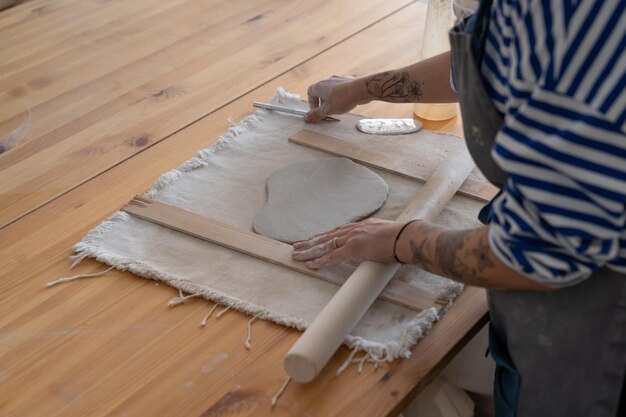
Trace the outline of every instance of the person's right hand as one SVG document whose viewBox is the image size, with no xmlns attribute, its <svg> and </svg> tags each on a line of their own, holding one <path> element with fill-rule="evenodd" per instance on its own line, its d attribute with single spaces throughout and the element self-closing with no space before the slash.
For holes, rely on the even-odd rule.
<svg viewBox="0 0 626 417">
<path fill-rule="evenodd" d="M 325 80 L 320 81 L 310 86 L 307 91 L 310 110 L 305 117 L 305 121 L 309 123 L 315 123 L 329 115 L 346 113 L 356 107 L 359 103 L 355 89 L 356 85 L 352 81 L 356 78 L 347 76 L 335 76 Z"/>
</svg>

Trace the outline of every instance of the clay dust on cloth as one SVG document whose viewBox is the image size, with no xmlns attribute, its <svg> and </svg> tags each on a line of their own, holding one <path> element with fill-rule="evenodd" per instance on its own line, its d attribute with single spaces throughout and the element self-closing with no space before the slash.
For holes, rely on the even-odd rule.
<svg viewBox="0 0 626 417">
<path fill-rule="evenodd" d="M 127 270 L 143 278 L 161 281 L 190 295 L 200 297 L 260 319 L 303 330 L 312 321 L 338 290 L 336 286 L 189 236 L 134 217 L 124 212 L 117 212 L 92 230 L 75 247 L 76 254 L 72 257 L 76 264 L 87 256 L 120 270 Z M 249 231 L 256 216 L 266 200 L 266 179 L 275 171 L 295 162 L 324 158 L 329 158 L 328 154 L 288 142 L 289 137 L 305 126 L 301 117 L 259 110 L 229 129 L 217 142 L 177 168 L 163 174 L 145 196 Z M 362 350 L 372 361 L 387 360 L 410 356 L 411 349 L 442 313 L 433 308 L 417 312 L 386 302 L 377 300 L 343 343 L 357 352 Z M 417 182 L 375 169 L 390 186 L 388 200 L 375 216 L 386 219 L 395 219 L 422 185 Z M 407 266 L 401 268 L 394 279 L 399 279 L 451 300 L 462 290 L 462 285 Z M 437 221 L 442 224 L 454 227 L 473 227 L 481 202 L 456 195 Z M 463 147 L 461 138 L 434 132 L 422 131 L 410 135 L 378 138 L 387 141 L 394 141 L 394 146 L 425 146 L 426 153 L 430 143 L 439 140 L 455 140 Z M 307 105 L 297 97 L 279 88 L 273 103 L 305 109 Z M 338 128 L 327 123 L 309 129 Z M 375 135 L 365 141 L 376 140 Z"/>
</svg>

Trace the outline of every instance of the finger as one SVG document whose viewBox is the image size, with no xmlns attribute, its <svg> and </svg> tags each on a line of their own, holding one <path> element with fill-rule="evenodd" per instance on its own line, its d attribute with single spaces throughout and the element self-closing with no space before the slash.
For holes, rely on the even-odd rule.
<svg viewBox="0 0 626 417">
<path fill-rule="evenodd" d="M 347 231 L 341 235 L 337 236 L 336 240 L 333 245 L 336 245 L 336 249 L 338 249 L 346 246 L 346 245 L 350 239 L 349 232 Z"/>
<path fill-rule="evenodd" d="M 303 241 L 294 243 L 293 247 L 295 251 L 300 251 L 308 249 L 314 246 L 316 246 L 328 240 L 328 235 L 320 235 L 320 236 L 308 239 L 308 240 Z"/>
<path fill-rule="evenodd" d="M 305 250 L 292 252 L 292 259 L 303 262 L 307 261 L 321 257 L 334 250 L 335 248 L 333 240 L 331 240 L 324 243 L 317 245 Z"/>
<path fill-rule="evenodd" d="M 352 223 L 347 223 L 330 230 L 323 232 L 314 234 L 314 235 L 309 238 L 309 239 L 333 233 L 342 230 L 349 229 L 353 227 L 359 223 L 356 222 L 350 222 Z"/>
<path fill-rule="evenodd" d="M 321 105 L 310 111 L 305 116 L 305 122 L 312 123 L 322 120 L 330 113 L 329 108 L 329 102 L 322 99 L 321 101 Z"/>
<path fill-rule="evenodd" d="M 324 106 L 320 106 L 313 109 L 308 112 L 304 117 L 305 122 L 310 123 L 316 123 L 323 119 L 328 115 L 322 110 Z"/>
<path fill-rule="evenodd" d="M 312 111 L 314 109 L 320 106 L 320 97 L 318 92 L 317 91 L 317 84 L 312 84 L 314 85 L 309 86 L 307 90 L 308 100 L 309 106 Z"/>
<path fill-rule="evenodd" d="M 351 75 L 334 75 L 330 78 L 332 79 L 341 80 L 351 80 L 357 78 Z"/>
<path fill-rule="evenodd" d="M 333 251 L 323 256 L 307 262 L 305 264 L 308 268 L 315 269 L 315 270 L 338 263 L 349 258 L 351 255 L 350 251 L 344 247 Z"/>
<path fill-rule="evenodd" d="M 335 238 L 339 238 L 348 234 L 351 229 L 345 226 L 341 226 L 343 227 L 336 228 L 324 234 L 318 234 L 305 241 L 296 242 L 293 245 L 294 250 L 301 251 L 326 242 Z"/>
</svg>

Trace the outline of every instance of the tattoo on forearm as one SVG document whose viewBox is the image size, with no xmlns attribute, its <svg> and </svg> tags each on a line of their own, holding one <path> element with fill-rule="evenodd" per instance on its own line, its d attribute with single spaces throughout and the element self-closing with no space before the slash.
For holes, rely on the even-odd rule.
<svg viewBox="0 0 626 417">
<path fill-rule="evenodd" d="M 484 285 L 489 281 L 482 276 L 486 270 L 495 266 L 486 236 L 475 236 L 473 229 L 466 231 L 445 231 L 439 234 L 436 244 L 437 264 L 438 268 L 446 275 L 456 280 L 473 285 Z M 478 240 L 475 245 L 468 244 L 474 235 Z"/>
<path fill-rule="evenodd" d="M 422 90 L 422 84 L 414 80 L 410 80 L 409 74 L 406 70 L 402 72 L 388 71 L 370 77 L 365 80 L 365 84 L 367 88 L 368 93 L 374 97 L 387 101 L 398 102 L 404 102 L 421 101 L 423 93 Z"/>
<path fill-rule="evenodd" d="M 428 258 L 426 247 L 428 239 L 423 239 L 419 245 L 420 246 L 416 245 L 415 241 L 411 239 L 409 242 L 412 254 L 412 258 L 411 260 L 412 264 L 417 265 L 424 269 L 429 269 L 433 266 L 433 262 Z"/>
<path fill-rule="evenodd" d="M 488 239 L 488 228 L 484 227 L 471 230 L 447 230 L 439 226 L 430 227 L 426 222 L 410 236 L 415 238 L 409 240 L 413 263 L 429 272 L 450 278 L 468 285 L 498 289 L 510 289 L 546 290 L 547 287 L 528 280 L 505 265 L 500 261 L 490 247 Z"/>
</svg>

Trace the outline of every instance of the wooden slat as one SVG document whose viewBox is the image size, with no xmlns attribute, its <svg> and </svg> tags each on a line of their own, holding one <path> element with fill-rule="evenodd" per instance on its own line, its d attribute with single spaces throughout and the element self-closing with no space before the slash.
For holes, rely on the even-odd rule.
<svg viewBox="0 0 626 417">
<path fill-rule="evenodd" d="M 302 129 L 289 138 L 289 141 L 334 155 L 348 158 L 365 165 L 408 178 L 424 182 L 428 179 L 430 175 L 436 167 L 429 161 L 428 156 L 423 153 L 414 152 L 409 148 L 398 149 L 397 154 L 385 153 L 313 131 Z M 484 201 L 489 201 L 496 195 L 497 189 L 489 183 L 468 178 L 459 189 L 460 194 Z"/>
<path fill-rule="evenodd" d="M 121 209 L 137 217 L 227 248 L 333 284 L 341 286 L 353 270 L 340 264 L 327 275 L 308 268 L 303 263 L 292 260 L 291 255 L 293 249 L 291 245 L 205 217 L 189 211 L 140 196 L 136 196 Z M 426 291 L 409 285 L 401 281 L 392 280 L 378 298 L 401 306 L 416 311 L 434 307 L 440 307 L 443 303 L 437 296 Z"/>
</svg>

